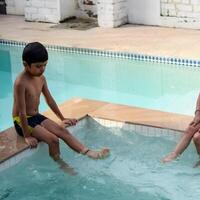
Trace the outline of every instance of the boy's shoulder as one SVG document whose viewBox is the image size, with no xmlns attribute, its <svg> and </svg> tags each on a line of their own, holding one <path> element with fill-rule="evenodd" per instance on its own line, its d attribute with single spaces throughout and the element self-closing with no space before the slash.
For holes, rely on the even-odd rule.
<svg viewBox="0 0 200 200">
<path fill-rule="evenodd" d="M 20 85 L 24 85 L 25 81 L 26 83 L 26 78 L 23 73 L 20 73 L 16 78 L 14 84 L 20 86 Z"/>
<path fill-rule="evenodd" d="M 18 75 L 17 76 L 15 80 L 15 82 L 19 82 L 24 79 L 24 75 L 21 73 Z"/>
</svg>

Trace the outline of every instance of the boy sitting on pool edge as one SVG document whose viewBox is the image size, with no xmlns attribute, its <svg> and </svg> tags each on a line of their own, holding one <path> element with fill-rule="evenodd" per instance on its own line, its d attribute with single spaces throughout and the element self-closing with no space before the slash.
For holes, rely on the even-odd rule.
<svg viewBox="0 0 200 200">
<path fill-rule="evenodd" d="M 99 151 L 95 151 L 91 150 L 84 145 L 79 142 L 68 130 L 60 126 L 55 122 L 40 114 L 38 109 L 39 107 L 40 95 L 43 94 L 48 105 L 51 109 L 62 122 L 67 125 L 76 125 L 77 121 L 76 119 L 68 119 L 63 116 L 49 90 L 47 84 L 45 77 L 43 74 L 45 70 L 47 64 L 48 58 L 48 53 L 45 47 L 41 43 L 37 42 L 33 42 L 26 45 L 23 51 L 22 57 L 24 69 L 18 76 L 15 81 L 14 86 L 14 91 L 13 118 L 14 124 L 16 131 L 19 135 L 24 137 L 26 143 L 32 148 L 37 147 L 38 141 L 42 141 L 48 144 L 49 150 L 49 155 L 56 161 L 61 164 L 60 152 L 59 143 L 59 138 L 63 140 L 69 147 L 78 153 L 80 153 L 94 159 L 98 159 L 106 157 L 109 153 L 109 148 L 104 148 Z"/>
</svg>

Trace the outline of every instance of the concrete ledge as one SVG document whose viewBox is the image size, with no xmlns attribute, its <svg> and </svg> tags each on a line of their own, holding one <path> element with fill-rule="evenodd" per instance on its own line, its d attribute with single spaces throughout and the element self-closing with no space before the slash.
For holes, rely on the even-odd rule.
<svg viewBox="0 0 200 200">
<path fill-rule="evenodd" d="M 23 151 L 28 148 L 28 145 L 25 143 L 23 138 L 18 135 L 17 134 L 14 128 L 13 127 L 8 129 L 0 133 L 0 163 L 1 163 L 10 158 Z"/>
</svg>

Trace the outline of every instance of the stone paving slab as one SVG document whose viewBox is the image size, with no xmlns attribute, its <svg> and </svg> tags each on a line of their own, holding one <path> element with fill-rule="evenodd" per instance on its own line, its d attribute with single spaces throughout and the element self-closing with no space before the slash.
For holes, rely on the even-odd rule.
<svg viewBox="0 0 200 200">
<path fill-rule="evenodd" d="M 13 127 L 8 129 L 0 133 L 0 163 L 19 153 L 28 148 L 28 145 L 25 143 L 23 138 L 17 135 L 17 134 L 14 128 Z"/>
</svg>

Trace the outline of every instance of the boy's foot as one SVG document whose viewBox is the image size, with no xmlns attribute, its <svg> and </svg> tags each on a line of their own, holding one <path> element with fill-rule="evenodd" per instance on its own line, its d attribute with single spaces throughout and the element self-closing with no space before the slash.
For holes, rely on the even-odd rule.
<svg viewBox="0 0 200 200">
<path fill-rule="evenodd" d="M 175 159 L 177 158 L 177 154 L 175 152 L 171 152 L 171 153 L 162 159 L 161 162 L 164 163 L 170 162 Z"/>
<path fill-rule="evenodd" d="M 110 149 L 106 148 L 101 149 L 103 150 L 97 151 L 89 150 L 88 148 L 88 151 L 84 154 L 91 158 L 96 159 L 101 159 L 106 158 L 109 154 L 110 153 Z"/>
<path fill-rule="evenodd" d="M 60 167 L 60 169 L 61 169 L 66 173 L 72 176 L 78 175 L 77 174 L 77 172 L 73 169 L 75 168 L 73 168 L 66 163 L 59 155 L 57 155 L 53 157 L 54 161 L 56 161 Z"/>
<path fill-rule="evenodd" d="M 68 164 L 64 164 L 64 163 L 60 166 L 60 170 L 61 169 L 66 173 L 72 176 L 74 176 L 78 174 L 74 169 L 75 168 L 70 167 Z"/>
</svg>

